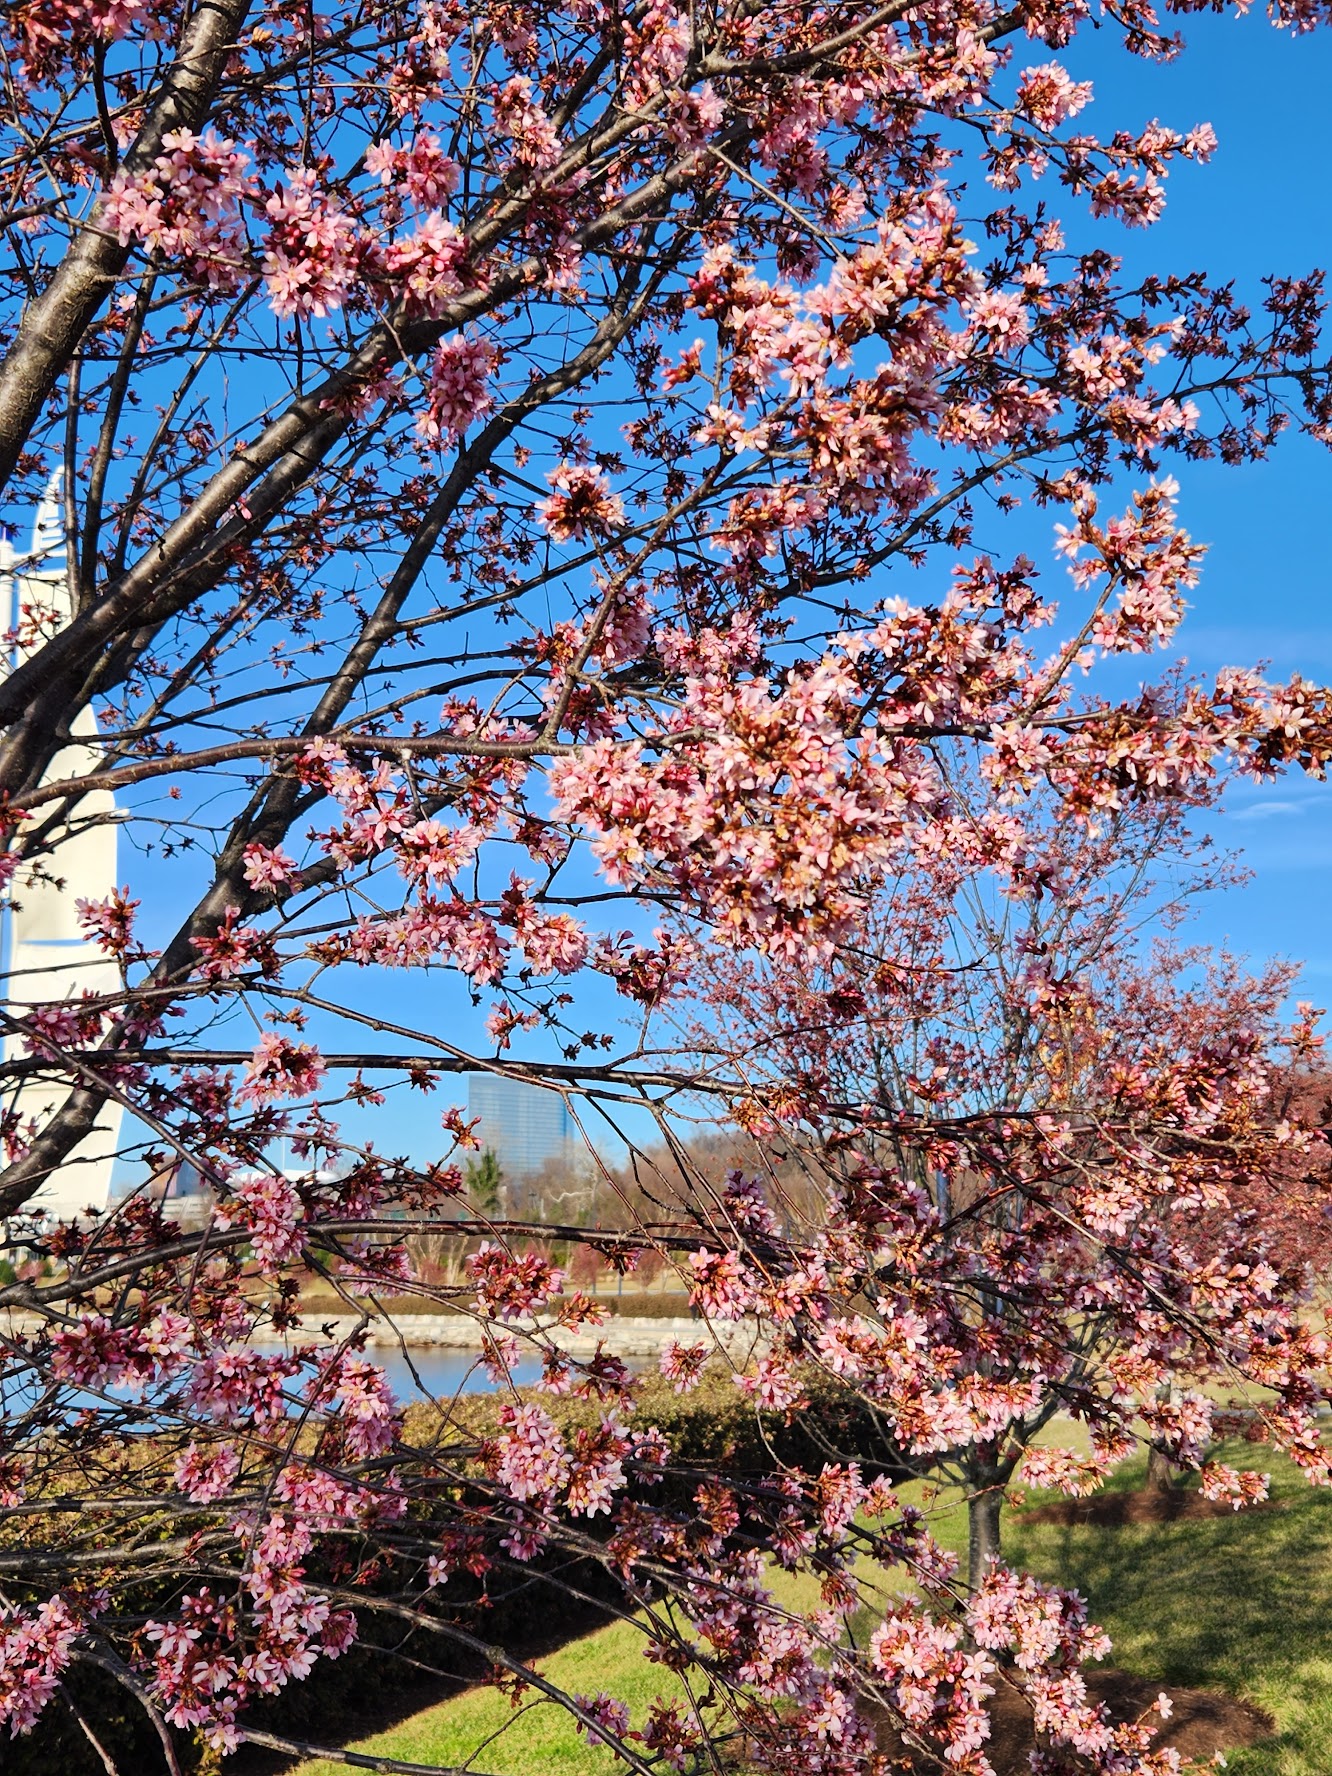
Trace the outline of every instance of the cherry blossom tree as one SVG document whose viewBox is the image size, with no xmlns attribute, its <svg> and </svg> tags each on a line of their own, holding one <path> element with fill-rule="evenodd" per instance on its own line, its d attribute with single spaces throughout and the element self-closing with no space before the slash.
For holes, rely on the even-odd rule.
<svg viewBox="0 0 1332 1776">
<path fill-rule="evenodd" d="M 633 1419 L 634 1380 L 613 1358 L 567 1359 L 556 1331 L 596 1322 L 548 1256 L 588 1230 L 499 1219 L 465 1196 L 471 1133 L 447 1082 L 491 1065 L 615 1118 L 709 1085 L 695 1068 L 589 1025 L 589 982 L 646 1014 L 684 990 L 697 941 L 817 969 L 858 931 L 867 895 L 950 854 L 1002 885 L 1022 878 L 1025 795 L 1039 787 L 1073 823 L 1194 797 L 1222 770 L 1323 769 L 1332 745 L 1326 690 L 1237 667 L 1208 681 L 1111 694 L 1080 669 L 1170 643 L 1201 562 L 1177 515 L 1170 460 L 1260 458 L 1291 422 L 1323 436 L 1330 414 L 1318 277 L 1273 282 L 1255 311 L 1203 275 L 1132 278 L 1115 257 L 1121 229 L 1159 216 L 1171 165 L 1211 153 L 1207 126 L 1085 129 L 1091 91 L 1056 59 L 1087 15 L 1080 3 L 796 4 L 365 0 L 320 14 L 279 0 L 29 0 L 6 11 L 0 474 L 12 519 L 58 487 L 64 534 L 17 582 L 10 670 L 0 686 L 0 801 L 6 894 L 61 905 L 104 964 L 86 991 L 9 983 L 0 1212 L 42 1271 L 4 1288 L 0 1723 L 26 1734 L 83 1666 L 106 1674 L 142 1704 L 172 1769 L 192 1731 L 223 1752 L 256 1737 L 255 1708 L 349 1649 L 367 1617 L 436 1636 L 550 1697 L 554 1686 L 452 1606 L 460 1581 L 577 1557 L 605 1570 L 659 1661 L 701 1681 L 636 1727 L 610 1697 L 555 1697 L 633 1770 L 681 1769 L 740 1735 L 756 1768 L 840 1773 L 885 1767 L 857 1696 L 871 1696 L 919 1755 L 985 1773 L 985 1695 L 1000 1682 L 1025 1692 L 1052 1764 L 1164 1772 L 1147 1724 L 1113 1726 L 1087 1701 L 1077 1667 L 1104 1645 L 1078 1601 L 994 1566 L 969 1590 L 889 1483 L 848 1461 L 748 1482 L 696 1474 L 689 1509 L 653 1501 L 672 1452 Z M 1028 1410 L 1043 1321 L 1005 1323 L 1009 1381 L 926 1360 L 922 1329 L 958 1280 L 952 1252 L 918 1248 L 918 1189 L 876 1163 L 848 1172 L 840 1220 L 795 1239 L 751 1185 L 665 1203 L 655 1224 L 617 1233 L 620 1262 L 647 1245 L 685 1268 L 705 1323 L 750 1316 L 879 1396 L 886 1373 L 898 1436 L 958 1444 L 958 1415 L 998 1437 Z M 565 1433 L 541 1399 L 513 1392 L 493 1437 L 415 1433 L 364 1347 L 364 1309 L 411 1281 L 410 1240 L 442 1222 L 472 1242 L 465 1288 L 426 1284 L 472 1314 L 497 1377 L 535 1346 L 547 1390 L 601 1402 L 598 1425 Z M 42 1198 L 77 1167 L 114 1105 L 142 1176 L 188 1161 L 216 1202 L 204 1228 L 186 1231 L 146 1189 L 99 1218 L 51 1226 Z M 1213 1280 L 1282 1397 L 1281 1438 L 1323 1473 L 1311 1412 L 1319 1354 L 1257 1269 Z M 884 1600 L 867 1648 L 844 1637 L 840 1620 L 885 1564 L 909 1567 L 920 1598 Z M 390 1158 L 393 1105 L 416 1090 L 440 1096 L 437 1152 Z M 1169 54 L 1166 26 L 1139 0 L 1103 20 L 1104 53 Z M 115 821 L 124 886 L 81 897 L 67 860 Z M 744 1377 L 760 1404 L 794 1410 L 800 1380 L 778 1346 Z M 354 1330 L 327 1340 L 299 1312 L 309 1275 L 341 1292 Z M 1072 578 L 1062 605 L 1024 553 L 1025 523 L 1056 534 Z M 823 1607 L 792 1614 L 771 1597 L 769 1560 L 819 1574 Z M 1079 1161 L 1035 1130 L 1023 1190 Z M 861 1327 L 860 1290 L 892 1267 L 883 1327 Z M 1025 1277 L 1048 1261 L 1026 1220 L 1011 1242 Z M 957 798 L 952 754 L 987 788 L 978 806 Z M 1273 21 L 1306 31 L 1324 9 L 1294 0 Z M 1151 1286 L 1187 1317 L 1172 1266 Z M 708 1347 L 669 1356 L 686 1387 Z M 1188 1093 L 1187 1063 L 1148 1088 Z"/>
<path fill-rule="evenodd" d="M 788 1229 L 845 1223 L 847 1195 L 902 1180 L 905 1225 L 939 1286 L 922 1295 L 920 1260 L 900 1279 L 861 1252 L 861 1336 L 878 1342 L 911 1320 L 916 1342 L 878 1377 L 892 1423 L 916 1422 L 902 1454 L 961 1486 L 969 1502 L 971 1587 L 999 1555 L 1000 1501 L 1015 1475 L 1091 1491 L 1141 1436 L 1157 1468 L 1198 1467 L 1211 1496 L 1259 1497 L 1259 1482 L 1205 1462 L 1214 1430 L 1292 1440 L 1324 1475 L 1308 1415 L 1321 1345 L 1305 1338 L 1318 1280 L 1316 1231 L 1326 1227 L 1325 1144 L 1308 1110 L 1310 1061 L 1319 1051 L 1308 1010 L 1288 1029 L 1281 1017 L 1297 974 L 1283 963 L 1253 975 L 1232 959 L 1181 945 L 1178 927 L 1192 898 L 1232 880 L 1234 868 L 1194 835 L 1197 808 L 1132 804 L 1088 825 L 1039 821 L 1040 794 L 1027 799 L 1025 855 L 997 893 L 991 878 L 946 855 L 886 888 L 852 938 L 818 971 L 746 957 L 712 957 L 711 1018 L 695 1025 L 700 1054 L 729 1075 L 735 1111 L 783 1100 L 804 1126 L 793 1138 L 818 1189 L 793 1192 L 770 1166 L 767 1180 Z M 1083 1422 L 1092 1438 L 1090 1458 L 1034 1443 L 1058 1413 Z M 961 1387 L 954 1420 L 905 1407 L 922 1390 L 946 1393 L 949 1373 Z M 1257 1285 L 1263 1304 L 1261 1338 L 1220 1277 Z M 786 1356 L 843 1367 L 843 1351 L 791 1338 Z M 1268 1353 L 1283 1341 L 1295 1361 L 1276 1383 Z M 779 1345 L 765 1359 L 771 1386 L 780 1385 Z"/>
</svg>

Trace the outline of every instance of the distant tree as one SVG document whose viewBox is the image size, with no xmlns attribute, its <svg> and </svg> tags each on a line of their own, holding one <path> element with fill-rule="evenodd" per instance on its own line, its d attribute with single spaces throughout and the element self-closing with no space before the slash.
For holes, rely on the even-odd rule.
<svg viewBox="0 0 1332 1776">
<path fill-rule="evenodd" d="M 482 1212 L 492 1215 L 500 1214 L 506 1195 L 505 1177 L 494 1149 L 486 1148 L 478 1158 L 466 1160 L 462 1170 L 469 1200 Z"/>
<path fill-rule="evenodd" d="M 542 1221 L 570 1222 L 579 1226 L 618 1225 L 623 1213 L 608 1170 L 595 1154 L 572 1147 L 557 1157 L 549 1157 L 535 1170 L 525 1173 L 514 1187 L 532 1218 Z"/>
<path fill-rule="evenodd" d="M 580 1288 L 587 1289 L 595 1293 L 604 1269 L 604 1263 L 601 1254 L 594 1246 L 584 1243 L 578 1243 L 573 1247 L 568 1262 L 568 1274 L 571 1281 Z"/>
<path fill-rule="evenodd" d="M 1205 1461 L 1212 1423 L 1230 1422 L 1209 1393 L 1217 1384 L 1253 1398 L 1273 1427 L 1306 1411 L 1310 1396 L 1298 1318 L 1284 1324 L 1291 1366 L 1267 1362 L 1223 1277 L 1262 1275 L 1288 1314 L 1312 1296 L 1311 1230 L 1327 1235 L 1326 1149 L 1307 1114 L 1318 1093 L 1303 1080 L 1314 1039 L 1306 1017 L 1287 1030 L 1280 1015 L 1295 972 L 1278 964 L 1257 973 L 1167 939 L 1195 895 L 1225 883 L 1233 872 L 1195 832 L 1196 810 L 1126 808 L 1079 827 L 1034 795 L 1025 809 L 1022 860 L 1005 892 L 948 854 L 873 900 L 858 931 L 819 969 L 713 956 L 712 1017 L 696 1027 L 701 1054 L 733 1078 L 737 1106 L 785 1103 L 798 1109 L 802 1131 L 787 1138 L 817 1190 L 792 1193 L 776 1165 L 760 1167 L 768 1201 L 798 1238 L 836 1237 L 849 1200 L 904 1184 L 916 1199 L 888 1218 L 914 1256 L 898 1284 L 890 1240 L 879 1279 L 863 1272 L 863 1336 L 890 1341 L 918 1315 L 921 1363 L 892 1359 L 879 1381 L 888 1415 L 908 1427 L 902 1455 L 960 1483 L 970 1503 L 970 1585 L 999 1558 L 1001 1498 L 1017 1473 L 1092 1488 L 1140 1436 L 1148 1444 L 1153 1481 Z M 1034 1447 L 1057 1413 L 1071 1413 L 1091 1430 L 1090 1459 Z M 789 1352 L 840 1371 L 844 1353 L 803 1337 Z M 952 1428 L 926 1402 L 961 1390 Z M 784 1363 L 780 1338 L 766 1362 L 776 1390 Z M 938 1294 L 920 1291 L 920 1267 L 937 1274 Z M 1275 1381 L 1278 1396 L 1265 1410 L 1261 1390 Z"/>
</svg>

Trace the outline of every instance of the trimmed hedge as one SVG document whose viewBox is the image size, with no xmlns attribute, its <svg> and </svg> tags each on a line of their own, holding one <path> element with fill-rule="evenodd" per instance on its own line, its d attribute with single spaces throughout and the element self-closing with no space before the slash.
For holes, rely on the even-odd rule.
<svg viewBox="0 0 1332 1776">
<path fill-rule="evenodd" d="M 678 1396 L 660 1375 L 642 1378 L 632 1424 L 659 1429 L 673 1447 L 673 1472 L 649 1494 L 655 1503 L 689 1512 L 695 1483 L 692 1471 L 729 1473 L 739 1480 L 794 1466 L 817 1472 L 827 1462 L 860 1461 L 867 1474 L 902 1471 L 877 1417 L 864 1401 L 826 1376 L 810 1375 L 807 1404 L 788 1414 L 760 1413 L 721 1365 L 715 1365 L 692 1392 Z M 367 1610 L 362 1616 L 363 1641 L 339 1661 L 318 1663 L 309 1678 L 249 1713 L 253 1723 L 298 1739 L 338 1744 L 439 1695 L 421 1696 L 409 1671 L 383 1649 L 402 1640 L 402 1627 Z M 615 1601 L 619 1586 L 599 1562 L 552 1554 L 518 1574 L 495 1573 L 485 1588 L 461 1573 L 437 1599 L 456 1622 L 520 1655 L 542 1653 L 598 1625 L 603 1618 L 594 1601 L 575 1602 L 556 1583 L 557 1568 L 592 1600 Z M 127 1771 L 161 1767 L 161 1749 L 151 1725 L 124 1691 L 96 1668 L 78 1667 L 66 1679 L 66 1688 L 119 1765 Z M 4 1744 L 5 1776 L 105 1776 L 104 1768 L 68 1709 L 58 1700 L 47 1709 L 33 1735 Z M 407 1409 L 406 1440 L 425 1448 L 484 1440 L 498 1431 L 503 1396 L 467 1396 L 449 1403 L 446 1417 L 422 1403 Z M 567 1435 L 601 1422 L 606 1406 L 523 1388 L 522 1397 L 538 1401 Z M 447 1640 L 420 1629 L 412 1636 L 415 1653 L 456 1673 L 459 1682 L 476 1681 L 485 1673 Z M 187 1772 L 214 1768 L 189 1734 L 176 1734 L 178 1756 Z M 607 1518 L 586 1525 L 595 1534 L 610 1533 Z"/>
<path fill-rule="evenodd" d="M 712 1471 L 720 1468 L 741 1476 L 755 1476 L 783 1466 L 818 1472 L 825 1463 L 858 1461 L 869 1475 L 882 1472 L 906 1477 L 908 1472 L 871 1404 L 821 1371 L 807 1375 L 805 1404 L 785 1414 L 758 1410 L 722 1364 L 710 1365 L 696 1389 L 681 1396 L 661 1376 L 650 1373 L 639 1378 L 632 1426 L 658 1429 L 671 1445 L 675 1466 Z M 408 1408 L 407 1440 L 430 1446 L 444 1432 L 443 1441 L 493 1436 L 499 1429 L 499 1413 L 507 1395 L 472 1395 L 449 1403 L 446 1421 L 424 1403 Z M 518 1395 L 539 1404 L 566 1435 L 597 1425 L 610 1409 L 603 1403 L 553 1395 L 526 1387 Z"/>
</svg>

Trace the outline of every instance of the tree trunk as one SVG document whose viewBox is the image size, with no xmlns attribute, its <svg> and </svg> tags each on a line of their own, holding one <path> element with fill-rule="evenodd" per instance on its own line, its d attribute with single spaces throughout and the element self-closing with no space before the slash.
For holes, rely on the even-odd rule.
<svg viewBox="0 0 1332 1776">
<path fill-rule="evenodd" d="M 1183 1471 L 1153 1443 L 1148 1450 L 1146 1485 L 1149 1490 L 1165 1491 L 1170 1489 Z M 1163 1384 L 1157 1391 L 1156 1397 L 1159 1403 L 1173 1405 L 1177 1403 L 1181 1392 L 1174 1382 Z"/>
<path fill-rule="evenodd" d="M 990 1565 L 1001 1557 L 1000 1511 L 1003 1497 L 1003 1487 L 992 1482 L 973 1491 L 968 1503 L 969 1531 L 968 1560 L 968 1581 L 972 1591 L 976 1590 Z"/>
<path fill-rule="evenodd" d="M 1149 1490 L 1166 1491 L 1172 1487 L 1180 1472 L 1179 1468 L 1162 1452 L 1154 1446 L 1150 1446 L 1148 1453 L 1146 1486 Z"/>
</svg>

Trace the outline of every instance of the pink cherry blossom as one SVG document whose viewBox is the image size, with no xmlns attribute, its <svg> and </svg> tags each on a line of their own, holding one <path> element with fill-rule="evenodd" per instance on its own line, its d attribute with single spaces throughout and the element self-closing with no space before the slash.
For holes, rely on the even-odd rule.
<svg viewBox="0 0 1332 1776">
<path fill-rule="evenodd" d="M 332 195 L 321 188 L 313 168 L 288 168 L 285 179 L 267 199 L 263 209 L 269 220 L 262 270 L 274 311 L 281 316 L 324 317 L 340 308 L 347 300 L 357 276 L 359 244 L 355 226 Z"/>
<path fill-rule="evenodd" d="M 260 1039 L 245 1070 L 245 1075 L 237 1094 L 239 1099 L 265 1103 L 287 1097 L 303 1097 L 315 1090 L 323 1076 L 324 1065 L 317 1051 L 309 1044 L 293 1042 L 275 1032 L 268 1032 Z"/>
<path fill-rule="evenodd" d="M 418 433 L 430 443 L 448 443 L 456 441 L 476 419 L 488 411 L 494 402 L 488 384 L 497 359 L 495 348 L 483 339 L 458 336 L 440 343 L 432 361 L 428 390 L 428 405 L 417 420 Z"/>
</svg>

